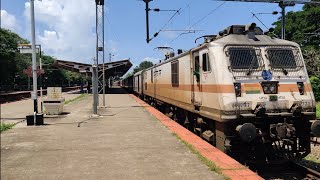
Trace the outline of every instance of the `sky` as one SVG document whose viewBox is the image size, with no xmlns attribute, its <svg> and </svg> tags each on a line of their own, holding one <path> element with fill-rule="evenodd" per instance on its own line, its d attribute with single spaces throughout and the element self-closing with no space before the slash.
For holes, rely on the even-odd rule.
<svg viewBox="0 0 320 180">
<path fill-rule="evenodd" d="M 238 24 L 248 24 L 254 22 L 264 30 L 266 29 L 251 13 L 257 14 L 257 16 L 269 29 L 273 24 L 281 15 L 261 14 L 258 13 L 270 13 L 274 11 L 281 11 L 277 3 L 227 2 L 212 0 L 154 0 L 149 3 L 149 9 L 158 8 L 162 10 L 181 10 L 169 21 L 176 11 L 162 11 L 158 12 L 150 11 L 150 38 L 155 33 L 162 29 L 158 36 L 148 44 L 146 40 L 145 3 L 141 0 L 105 0 L 105 61 L 109 60 L 108 54 L 112 53 L 112 61 L 120 60 L 129 58 L 134 67 L 144 60 L 148 60 L 157 63 L 164 57 L 164 53 L 155 47 L 164 46 L 169 46 L 175 50 L 179 49 L 188 50 L 198 45 L 193 42 L 198 37 L 209 34 L 216 34 L 228 26 Z M 41 44 L 42 49 L 46 55 L 54 56 L 58 59 L 92 64 L 95 56 L 96 39 L 95 30 L 95 0 L 35 0 L 36 44 Z M 30 4 L 28 0 L 1 0 L 1 28 L 6 28 L 31 41 L 30 10 Z M 300 11 L 303 5 L 297 5 L 293 7 L 287 7 L 286 11 Z M 187 33 L 180 35 L 183 32 L 175 30 L 199 30 L 194 33 Z"/>
</svg>

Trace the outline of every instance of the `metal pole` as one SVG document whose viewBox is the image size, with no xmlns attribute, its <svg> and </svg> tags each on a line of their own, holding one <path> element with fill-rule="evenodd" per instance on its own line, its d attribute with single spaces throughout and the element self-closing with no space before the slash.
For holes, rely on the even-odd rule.
<svg viewBox="0 0 320 180">
<path fill-rule="evenodd" d="M 93 114 L 97 114 L 98 99 L 97 98 L 98 94 L 97 92 L 98 86 L 96 80 L 97 78 L 96 73 L 97 75 L 98 54 L 99 49 L 98 48 L 98 6 L 96 3 L 96 57 L 94 59 L 93 69 L 92 73 L 93 95 Z"/>
<path fill-rule="evenodd" d="M 103 107 L 105 107 L 105 85 L 106 87 L 105 78 L 105 58 L 104 54 L 105 56 L 104 49 L 104 5 L 102 5 L 102 26 L 103 28 L 102 33 L 102 37 L 103 45 L 102 43 L 103 51 L 102 57 L 103 61 Z"/>
<path fill-rule="evenodd" d="M 93 94 L 93 114 L 97 114 L 98 99 L 97 96 L 98 98 L 97 87 L 97 60 L 98 59 L 94 58 L 94 63 L 92 67 L 92 84 L 93 88 L 92 86 Z"/>
<path fill-rule="evenodd" d="M 36 50 L 35 33 L 35 25 L 34 8 L 34 0 L 30 0 L 30 5 L 31 21 L 31 25 L 32 43 L 32 62 L 33 80 L 33 91 L 31 96 L 34 101 L 34 113 L 38 113 L 37 98 L 37 75 L 36 58 Z"/>
<path fill-rule="evenodd" d="M 146 40 L 148 44 L 150 42 L 149 35 L 149 12 L 150 8 L 149 10 L 149 4 L 148 3 L 153 0 L 144 0 L 145 4 L 146 2 L 146 7 L 145 12 L 146 10 L 146 31 L 147 37 Z"/>
<path fill-rule="evenodd" d="M 43 81 L 41 72 L 42 68 L 42 58 L 41 45 L 39 45 L 39 51 L 40 59 L 39 57 L 40 67 L 40 77 L 39 75 L 40 79 L 40 99 L 41 109 L 41 113 L 43 113 L 43 84 L 42 79 Z"/>
<path fill-rule="evenodd" d="M 98 63 L 98 59 L 96 59 L 96 62 L 95 67 L 96 65 L 95 72 L 95 86 L 96 84 L 95 90 L 95 94 L 96 108 L 98 107 L 99 103 L 99 73 L 98 75 L 99 70 Z"/>
<path fill-rule="evenodd" d="M 279 3 L 279 7 L 280 6 L 282 10 L 281 14 L 282 12 L 282 16 L 281 29 L 281 38 L 284 39 L 285 39 L 285 7 L 287 6 L 282 3 Z"/>
</svg>

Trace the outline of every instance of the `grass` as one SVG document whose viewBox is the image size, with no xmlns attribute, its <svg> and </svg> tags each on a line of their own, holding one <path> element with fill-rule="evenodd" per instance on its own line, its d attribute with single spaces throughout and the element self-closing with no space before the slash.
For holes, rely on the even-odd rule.
<svg viewBox="0 0 320 180">
<path fill-rule="evenodd" d="M 312 161 L 312 162 L 320 164 L 320 159 L 318 159 L 315 155 L 311 154 L 309 154 L 309 155 L 304 158 L 304 159 L 308 161 Z"/>
<path fill-rule="evenodd" d="M 85 97 L 87 94 L 82 94 L 73 99 L 70 99 L 64 102 L 64 104 L 68 104 L 75 101 Z"/>
<path fill-rule="evenodd" d="M 175 135 L 177 139 L 179 139 L 192 153 L 196 155 L 198 159 L 208 166 L 208 167 L 210 170 L 215 172 L 221 175 L 222 175 L 225 180 L 229 180 L 231 179 L 227 176 L 223 174 L 222 173 L 221 169 L 218 167 L 211 161 L 205 157 L 201 155 L 199 151 L 198 151 L 190 144 L 180 138 L 177 134 L 173 133 L 173 135 Z"/>
<path fill-rule="evenodd" d="M 317 102 L 316 107 L 316 115 L 319 120 L 320 118 L 320 102 Z"/>
<path fill-rule="evenodd" d="M 11 129 L 15 124 L 14 123 L 10 123 L 6 124 L 7 123 L 1 123 L 0 126 L 0 132 L 2 132 L 6 130 Z"/>
</svg>

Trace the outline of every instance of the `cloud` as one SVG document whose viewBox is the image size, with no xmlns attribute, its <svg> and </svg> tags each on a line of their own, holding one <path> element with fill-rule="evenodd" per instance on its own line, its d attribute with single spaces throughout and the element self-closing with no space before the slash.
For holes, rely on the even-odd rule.
<svg viewBox="0 0 320 180">
<path fill-rule="evenodd" d="M 159 60 L 159 58 L 149 57 L 144 57 L 146 58 L 142 58 L 144 59 L 140 61 L 140 63 L 144 61 L 150 61 L 154 63 L 155 64 L 159 63 L 160 58 Z"/>
<path fill-rule="evenodd" d="M 10 30 L 16 32 L 18 31 L 19 27 L 17 23 L 17 21 L 14 15 L 10 14 L 6 11 L 5 10 L 1 10 L 1 28 L 5 28 Z"/>
<path fill-rule="evenodd" d="M 61 0 L 35 0 L 35 17 L 37 25 L 37 44 L 41 44 L 46 54 L 54 56 L 59 59 L 90 63 L 95 54 L 95 44 L 96 40 L 95 35 L 95 5 L 94 1 L 82 0 L 67 0 L 69 1 Z M 24 15 L 29 23 L 30 20 L 30 3 L 26 1 Z"/>
</svg>

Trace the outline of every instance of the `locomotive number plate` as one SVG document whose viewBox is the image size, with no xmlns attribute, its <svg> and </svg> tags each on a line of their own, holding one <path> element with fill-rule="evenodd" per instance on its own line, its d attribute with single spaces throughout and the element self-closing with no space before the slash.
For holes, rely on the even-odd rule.
<svg viewBox="0 0 320 180">
<path fill-rule="evenodd" d="M 277 101 L 278 100 L 278 96 L 276 95 L 270 95 L 269 100 L 272 101 Z"/>
</svg>

